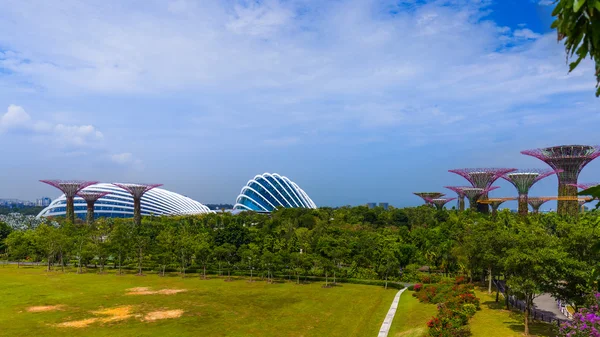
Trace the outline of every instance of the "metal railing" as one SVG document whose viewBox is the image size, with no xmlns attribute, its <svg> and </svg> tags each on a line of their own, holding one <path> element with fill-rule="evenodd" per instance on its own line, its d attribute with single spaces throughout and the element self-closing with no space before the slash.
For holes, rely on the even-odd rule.
<svg viewBox="0 0 600 337">
<path fill-rule="evenodd" d="M 554 314 L 534 308 L 529 308 L 529 316 L 534 320 L 542 321 L 547 323 L 556 324 L 559 328 L 562 323 L 568 322 L 568 320 L 566 319 L 557 318 Z M 508 301 L 512 307 L 517 309 L 521 311 L 521 312 L 525 312 L 526 306 L 524 302 L 518 299 L 513 295 L 508 295 Z M 494 279 L 493 283 L 504 296 L 506 300 L 506 287 L 504 283 Z M 565 314 L 568 318 L 570 316 Z"/>
</svg>

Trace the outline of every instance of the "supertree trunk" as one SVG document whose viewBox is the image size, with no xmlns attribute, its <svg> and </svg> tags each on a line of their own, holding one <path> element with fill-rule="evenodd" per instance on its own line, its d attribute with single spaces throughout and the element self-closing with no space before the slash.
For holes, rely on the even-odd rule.
<svg viewBox="0 0 600 337">
<path fill-rule="evenodd" d="M 485 214 L 489 214 L 489 205 L 485 203 L 477 203 L 477 205 L 476 210 L 481 213 Z M 488 198 L 483 197 L 479 200 L 485 200 Z"/>
<path fill-rule="evenodd" d="M 535 214 L 538 214 L 539 212 L 539 208 L 540 210 L 541 205 L 539 206 L 532 206 L 533 210 L 534 215 Z"/>
<path fill-rule="evenodd" d="M 565 184 L 559 184 L 559 188 L 558 193 L 559 200 L 557 202 L 557 213 L 563 215 L 568 215 L 575 216 L 579 213 L 579 209 L 577 197 L 578 190 L 576 186 Z M 567 200 L 560 200 L 561 197 L 565 198 L 566 196 Z"/>
<path fill-rule="evenodd" d="M 528 213 L 528 195 L 526 194 L 519 194 L 518 201 L 518 214 L 523 215 L 527 215 Z"/>
<path fill-rule="evenodd" d="M 498 207 L 496 207 L 492 206 L 492 210 L 491 214 L 493 218 L 496 218 L 497 217 L 497 213 Z"/>
<path fill-rule="evenodd" d="M 91 226 L 94 222 L 94 201 L 87 201 L 87 208 L 86 219 L 86 223 Z"/>
<path fill-rule="evenodd" d="M 459 211 L 461 211 L 461 212 L 465 210 L 465 199 L 464 197 L 460 197 L 459 200 Z"/>
<path fill-rule="evenodd" d="M 134 221 L 135 225 L 139 228 L 141 225 L 141 198 L 134 198 Z"/>
<path fill-rule="evenodd" d="M 473 211 L 478 211 L 478 207 L 477 198 L 471 198 L 469 199 L 470 209 Z"/>
<path fill-rule="evenodd" d="M 66 197 L 66 219 L 71 222 L 69 223 L 74 223 L 75 221 L 74 202 L 74 197 L 70 196 L 71 197 Z"/>
</svg>

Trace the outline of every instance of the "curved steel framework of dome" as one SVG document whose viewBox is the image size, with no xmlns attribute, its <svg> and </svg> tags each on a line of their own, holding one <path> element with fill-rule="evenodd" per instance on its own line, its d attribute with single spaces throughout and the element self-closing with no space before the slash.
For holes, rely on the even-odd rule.
<svg viewBox="0 0 600 337">
<path fill-rule="evenodd" d="M 147 192 L 141 199 L 141 214 L 145 216 L 154 215 L 183 215 L 213 213 L 206 206 L 192 199 L 173 192 L 158 188 L 156 188 Z M 106 192 L 110 193 L 97 200 L 94 206 L 94 214 L 96 218 L 101 217 L 126 218 L 133 217 L 134 203 L 133 198 L 129 192 L 121 188 L 109 183 L 98 183 L 85 188 L 80 192 L 97 193 L 102 193 Z M 65 216 L 66 212 L 66 196 L 63 194 L 38 214 L 38 217 Z M 86 219 L 87 208 L 87 204 L 85 200 L 78 196 L 74 200 L 75 215 L 82 219 Z"/>
<path fill-rule="evenodd" d="M 278 207 L 293 208 L 317 208 L 316 204 L 309 197 L 298 185 L 286 177 L 275 173 L 264 173 L 260 175 L 257 175 L 246 184 L 242 189 L 239 196 L 237 197 L 234 209 L 261 212 L 270 212 Z"/>
</svg>

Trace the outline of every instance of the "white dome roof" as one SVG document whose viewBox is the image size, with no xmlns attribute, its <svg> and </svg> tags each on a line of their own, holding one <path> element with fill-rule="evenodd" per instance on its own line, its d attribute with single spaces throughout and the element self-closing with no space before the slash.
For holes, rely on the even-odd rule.
<svg viewBox="0 0 600 337">
<path fill-rule="evenodd" d="M 275 173 L 264 173 L 261 175 L 257 175 L 246 184 L 242 189 L 239 196 L 237 197 L 234 209 L 255 211 L 260 212 L 270 212 L 278 207 L 293 208 L 317 208 L 316 204 L 309 197 L 298 185 L 286 177 Z"/>
</svg>

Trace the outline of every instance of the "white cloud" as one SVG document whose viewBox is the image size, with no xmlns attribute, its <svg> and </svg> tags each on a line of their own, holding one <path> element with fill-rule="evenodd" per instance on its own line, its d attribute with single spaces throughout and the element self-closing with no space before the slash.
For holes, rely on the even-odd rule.
<svg viewBox="0 0 600 337">
<path fill-rule="evenodd" d="M 123 153 L 113 154 L 109 156 L 110 160 L 115 163 L 119 165 L 130 167 L 135 169 L 140 170 L 144 168 L 143 162 L 139 159 L 134 157 L 132 153 L 126 152 Z"/>
<path fill-rule="evenodd" d="M 133 157 L 131 153 L 121 153 L 119 154 L 114 154 L 110 156 L 111 160 L 116 163 L 120 164 L 124 164 L 128 163 L 132 161 Z"/>
<path fill-rule="evenodd" d="M 519 29 L 514 31 L 513 35 L 517 38 L 532 39 L 537 39 L 541 37 L 543 35 L 534 32 L 531 30 L 527 28 L 523 28 L 525 29 Z"/>
<path fill-rule="evenodd" d="M 16 105 L 10 105 L 6 113 L 0 117 L 0 130 L 22 130 L 34 133 L 50 143 L 65 146 L 88 146 L 103 139 L 103 134 L 91 125 L 75 125 L 53 124 L 49 122 L 40 120 L 33 120 L 23 107 Z"/>
<path fill-rule="evenodd" d="M 63 142 L 67 144 L 78 146 L 84 146 L 89 144 L 95 142 L 99 141 L 103 139 L 103 134 L 99 131 L 92 125 L 83 125 L 79 126 L 75 125 L 69 125 L 57 124 L 54 128 L 54 132 L 59 142 Z"/>
<path fill-rule="evenodd" d="M 10 104 L 8 108 L 7 112 L 1 116 L 0 121 L 0 131 L 18 128 L 25 128 L 29 126 L 31 119 L 29 115 L 22 107 L 15 105 Z"/>
</svg>

